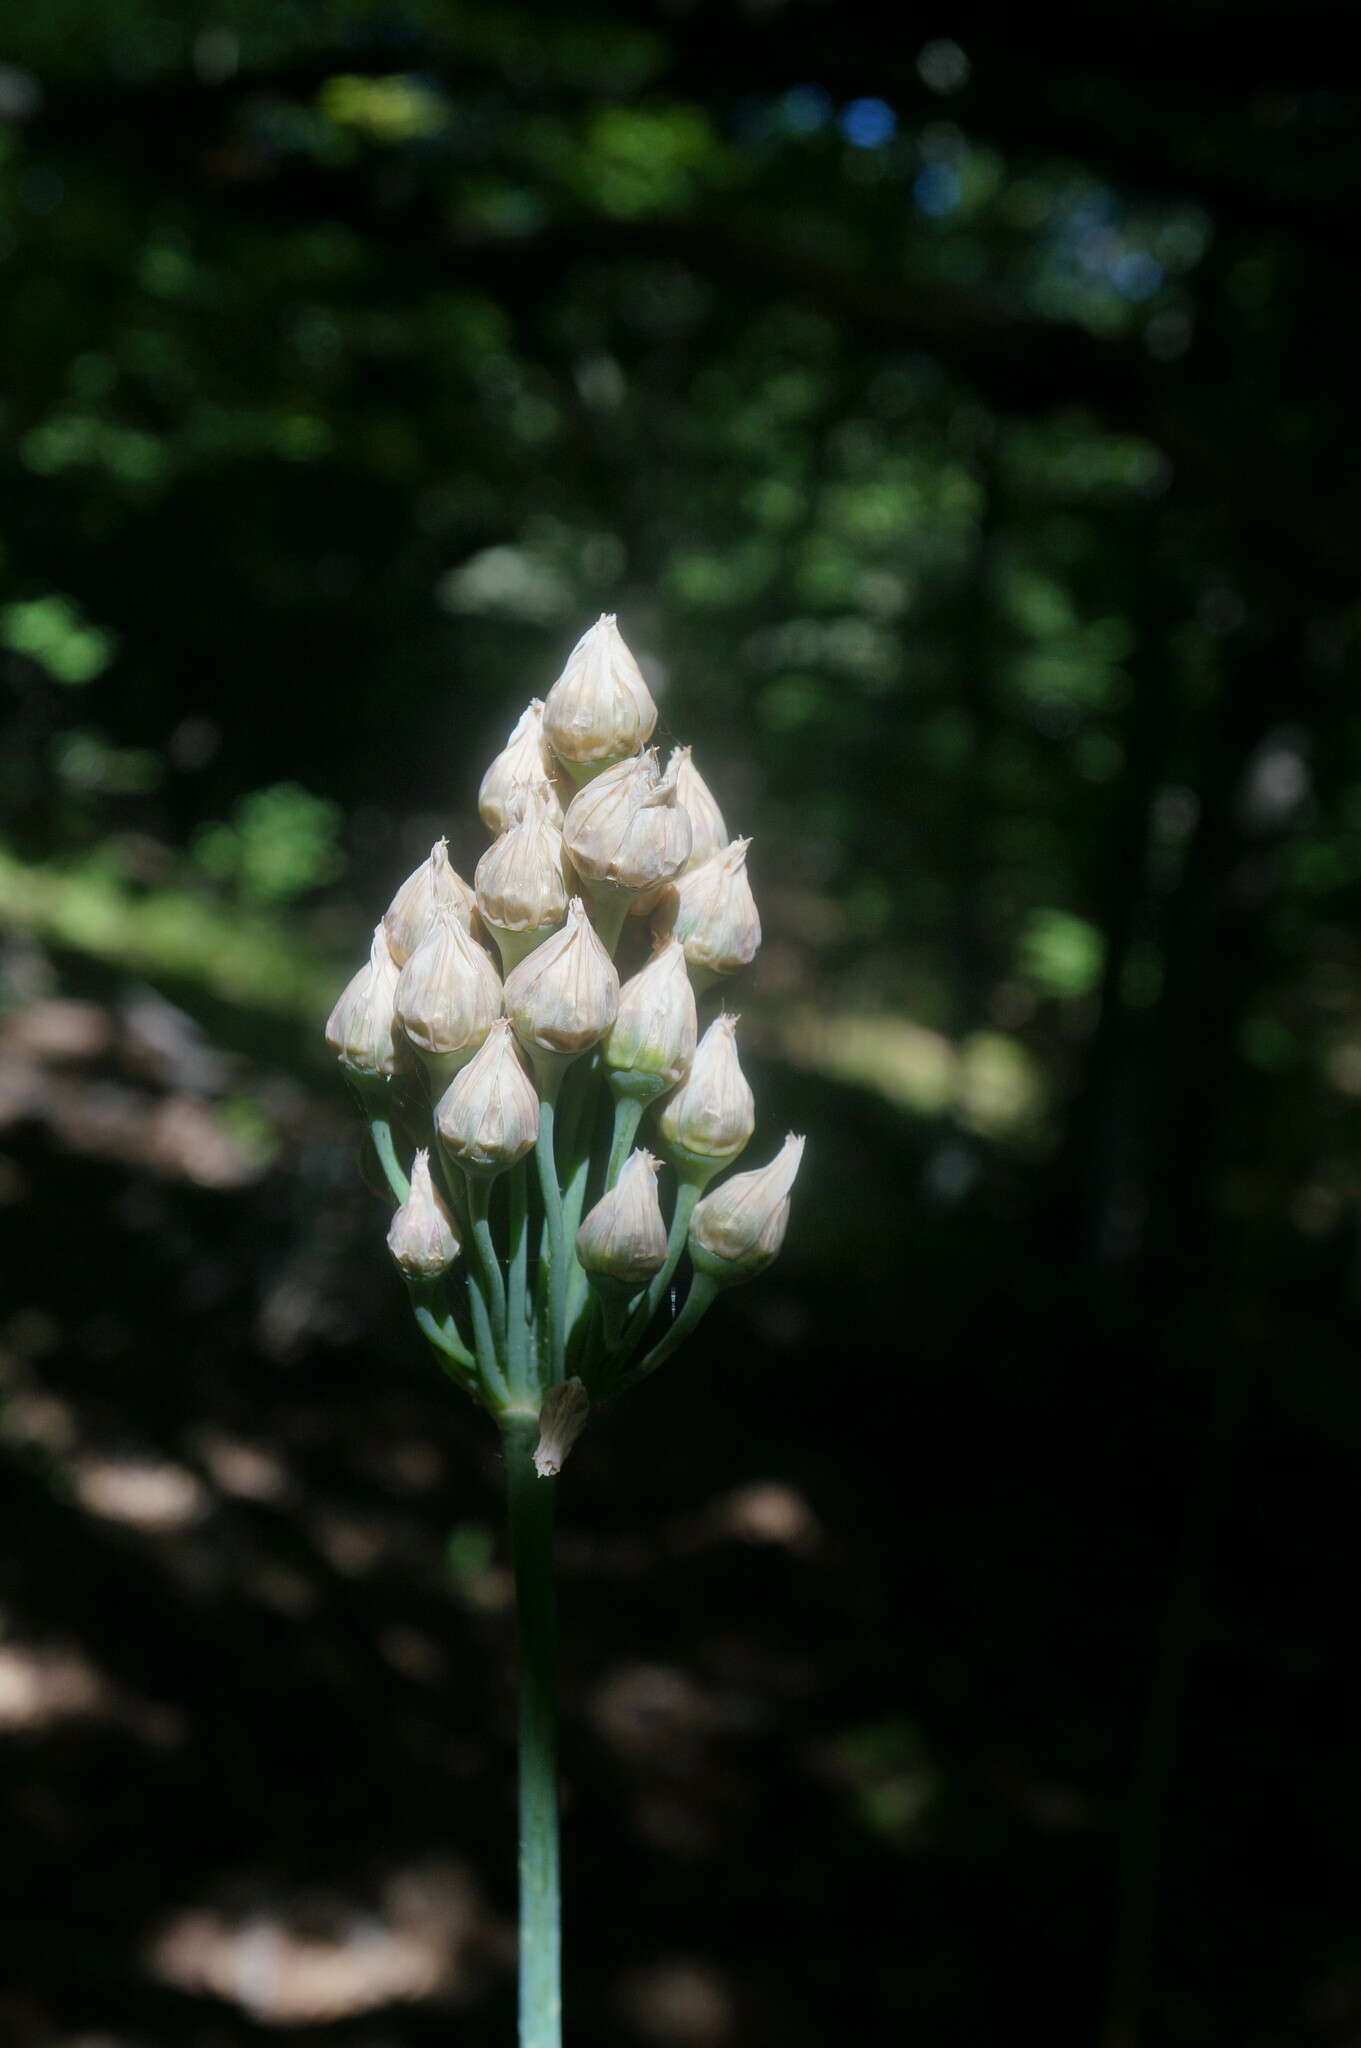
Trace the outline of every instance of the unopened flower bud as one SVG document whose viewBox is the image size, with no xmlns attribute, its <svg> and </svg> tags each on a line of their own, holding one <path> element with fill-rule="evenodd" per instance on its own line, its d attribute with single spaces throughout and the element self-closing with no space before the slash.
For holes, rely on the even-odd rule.
<svg viewBox="0 0 1361 2048">
<path fill-rule="evenodd" d="M 739 1064 L 736 1046 L 736 1017 L 724 1013 L 708 1027 L 695 1052 L 687 1078 L 663 1106 L 659 1120 L 659 1130 L 679 1177 L 693 1184 L 705 1185 L 722 1167 L 735 1161 L 749 1141 L 755 1128 L 755 1100 Z"/>
<path fill-rule="evenodd" d="M 576 1252 L 582 1266 L 591 1278 L 635 1291 L 664 1265 L 667 1254 L 667 1231 L 657 1195 L 656 1178 L 659 1162 L 645 1151 L 633 1151 L 625 1162 L 615 1185 L 592 1208 L 576 1235 Z"/>
<path fill-rule="evenodd" d="M 577 643 L 545 701 L 542 730 L 549 745 L 579 783 L 609 764 L 639 752 L 650 737 L 656 722 L 656 706 L 634 658 L 620 635 L 614 615 L 604 615 Z"/>
<path fill-rule="evenodd" d="M 368 962 L 348 983 L 332 1010 L 325 1032 L 326 1043 L 337 1053 L 340 1063 L 356 1075 L 390 1078 L 398 1069 L 400 1053 L 395 1005 L 399 971 L 391 955 L 382 922 L 374 930 Z"/>
<path fill-rule="evenodd" d="M 648 963 L 621 987 L 618 1012 L 601 1048 L 614 1093 L 648 1101 L 676 1085 L 690 1070 L 697 1039 L 697 1011 L 683 950 L 676 941 L 667 939 L 657 947 Z"/>
<path fill-rule="evenodd" d="M 539 1437 L 533 1456 L 536 1473 L 542 1478 L 557 1477 L 572 1447 L 586 1425 L 590 1403 L 584 1383 L 576 1376 L 547 1389 L 539 1410 Z"/>
<path fill-rule="evenodd" d="M 421 1053 L 441 1062 L 441 1073 L 445 1078 L 475 1054 L 501 1010 L 501 981 L 487 952 L 471 938 L 461 922 L 448 910 L 440 910 L 429 933 L 402 969 L 396 991 L 396 1009 L 403 1030 Z"/>
<path fill-rule="evenodd" d="M 475 1058 L 456 1075 L 437 1105 L 435 1116 L 440 1136 L 451 1154 L 471 1173 L 495 1175 L 516 1164 L 536 1143 L 539 1120 L 539 1100 L 507 1020 L 496 1020 Z"/>
<path fill-rule="evenodd" d="M 739 838 L 680 877 L 675 884 L 670 927 L 683 947 L 700 992 L 715 978 L 729 976 L 751 963 L 761 943 L 761 924 L 746 872 L 746 856 L 750 841 Z"/>
<path fill-rule="evenodd" d="M 399 967 L 404 966 L 429 932 L 439 911 L 448 910 L 470 932 L 477 914 L 473 892 L 450 863 L 446 840 L 441 839 L 432 847 L 430 855 L 399 887 L 383 920 L 392 957 Z"/>
<path fill-rule="evenodd" d="M 563 835 L 550 819 L 548 785 L 542 782 L 515 790 L 506 803 L 511 822 L 480 860 L 476 872 L 476 896 L 483 923 L 496 939 L 506 972 L 515 966 L 533 947 L 565 921 L 569 893 L 564 876 Z"/>
<path fill-rule="evenodd" d="M 580 897 L 570 900 L 565 925 L 536 948 L 508 975 L 504 990 L 505 1010 L 519 1039 L 533 1058 L 543 1054 L 572 1059 L 599 1041 L 614 1020 L 619 1002 L 619 980 L 614 965 L 590 922 Z"/>
<path fill-rule="evenodd" d="M 687 861 L 687 870 L 695 868 L 727 845 L 729 836 L 722 813 L 714 796 L 693 762 L 692 751 L 689 747 L 674 748 L 667 771 L 675 776 L 678 800 L 690 819 L 692 835 L 691 851 Z"/>
<path fill-rule="evenodd" d="M 776 1158 L 762 1169 L 734 1175 L 700 1200 L 691 1216 L 689 1251 L 696 1270 L 725 1285 L 755 1276 L 775 1258 L 784 1240 L 790 1212 L 790 1192 L 802 1158 L 805 1138 L 790 1134 Z"/>
<path fill-rule="evenodd" d="M 689 856 L 692 835 L 688 815 L 678 802 L 675 765 L 664 775 L 659 773 L 655 752 L 650 751 L 609 768 L 576 794 L 564 820 L 564 842 L 575 868 L 584 879 L 630 893 L 655 890 L 681 873 Z"/>
<path fill-rule="evenodd" d="M 439 1190 L 433 1184 L 427 1150 L 417 1150 L 412 1168 L 409 1194 L 395 1214 L 387 1236 L 387 1245 L 396 1264 L 409 1278 L 435 1279 L 445 1272 L 458 1256 L 460 1246 L 453 1220 Z"/>
<path fill-rule="evenodd" d="M 484 822 L 495 834 L 505 831 L 512 821 L 509 803 L 513 794 L 521 785 L 547 782 L 545 801 L 550 821 L 560 827 L 564 808 L 558 786 L 561 772 L 543 733 L 544 702 L 533 699 L 513 728 L 505 746 L 486 771 L 479 790 L 478 809 Z"/>
</svg>

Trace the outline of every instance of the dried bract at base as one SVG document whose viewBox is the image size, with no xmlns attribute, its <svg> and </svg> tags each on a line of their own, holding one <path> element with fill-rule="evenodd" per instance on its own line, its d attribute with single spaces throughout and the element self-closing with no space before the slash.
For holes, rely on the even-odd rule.
<svg viewBox="0 0 1361 2048">
<path fill-rule="evenodd" d="M 514 1165 L 534 1147 L 539 1128 L 539 1099 L 507 1019 L 498 1019 L 477 1055 L 453 1080 L 436 1107 L 435 1122 L 446 1148 L 470 1174 L 495 1175 Z"/>
<path fill-rule="evenodd" d="M 573 1377 L 549 1389 L 544 1395 L 539 1414 L 539 1437 L 533 1456 L 535 1471 L 540 1478 L 556 1477 L 560 1473 L 568 1455 L 586 1425 L 590 1404 L 586 1388 L 580 1378 Z"/>
<path fill-rule="evenodd" d="M 429 857 L 400 885 L 383 920 L 392 957 L 399 967 L 403 966 L 429 933 L 439 912 L 448 911 L 471 933 L 477 916 L 473 891 L 449 862 L 447 841 L 442 839 L 433 846 Z"/>
<path fill-rule="evenodd" d="M 452 1217 L 432 1179 L 427 1149 L 417 1150 L 412 1167 L 409 1195 L 395 1213 L 387 1235 L 388 1249 L 399 1268 L 411 1279 L 435 1279 L 447 1271 L 459 1254 L 460 1244 Z"/>
<path fill-rule="evenodd" d="M 357 1075 L 392 1078 L 400 1065 L 400 1043 L 395 1003 L 399 971 L 391 955 L 382 922 L 374 930 L 368 963 L 348 982 L 332 1011 L 325 1030 L 326 1043 L 337 1053 L 341 1065 Z"/>
<path fill-rule="evenodd" d="M 689 1249 L 697 1270 L 726 1285 L 755 1276 L 775 1258 L 783 1242 L 790 1214 L 790 1191 L 799 1168 L 805 1144 L 803 1136 L 788 1135 L 779 1155 L 764 1168 L 732 1176 L 697 1204 L 690 1223 Z"/>
</svg>

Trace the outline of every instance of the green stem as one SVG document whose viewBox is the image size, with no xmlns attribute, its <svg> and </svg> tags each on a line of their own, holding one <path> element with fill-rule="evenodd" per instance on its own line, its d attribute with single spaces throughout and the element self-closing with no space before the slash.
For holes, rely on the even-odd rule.
<svg viewBox="0 0 1361 2048">
<path fill-rule="evenodd" d="M 480 1260 L 469 1263 L 467 1274 L 468 1292 L 479 1373 L 484 1386 L 496 1407 L 509 1405 L 511 1397 L 509 1385 L 500 1365 L 487 1301 L 478 1267 Z"/>
<path fill-rule="evenodd" d="M 554 1139 L 557 1099 L 562 1076 L 561 1068 L 547 1061 L 538 1064 L 536 1076 L 540 1092 L 540 1114 L 536 1153 L 548 1237 L 550 1336 L 549 1384 L 554 1384 L 562 1377 L 565 1329 L 566 1283 L 566 1255 L 564 1245 L 563 1204 L 557 1176 Z"/>
<path fill-rule="evenodd" d="M 575 1326 L 587 1288 L 586 1276 L 575 1255 L 575 1239 L 580 1223 L 590 1176 L 598 1103 L 599 1064 L 593 1055 L 582 1064 L 568 1153 L 568 1182 L 564 1196 L 564 1240 L 568 1253 L 567 1295 L 564 1324 L 569 1331 Z"/>
<path fill-rule="evenodd" d="M 632 898 L 629 893 L 606 884 L 586 884 L 592 925 L 605 948 L 613 957 L 627 919 Z"/>
<path fill-rule="evenodd" d="M 509 1182 L 510 1217 L 510 1256 L 507 1319 L 508 1346 L 507 1359 L 508 1375 L 517 1394 L 528 1392 L 528 1351 L 526 1319 L 527 1267 L 529 1234 L 526 1171 L 523 1160 L 511 1170 Z"/>
<path fill-rule="evenodd" d="M 614 1187 L 632 1146 L 646 1102 L 626 1096 L 615 1098 L 612 1137 L 605 1183 L 606 1192 Z"/>
<path fill-rule="evenodd" d="M 452 1314 L 441 1300 L 442 1289 L 437 1281 L 408 1280 L 408 1289 L 416 1323 L 432 1346 L 439 1353 L 451 1376 L 465 1391 L 476 1394 L 477 1361 L 460 1336 Z"/>
<path fill-rule="evenodd" d="M 519 2048 L 561 2048 L 560 1901 L 557 1782 L 556 1621 L 552 1555 L 555 1483 L 539 1478 L 532 1463 L 538 1422 L 522 1413 L 504 1425 L 519 1658 L 519 1885 L 520 1891 Z"/>
<path fill-rule="evenodd" d="M 505 1286 L 490 1227 L 490 1205 L 492 1182 L 488 1179 L 470 1174 L 466 1178 L 474 1243 L 482 1270 L 485 1294 L 494 1331 L 499 1338 L 502 1355 L 508 1360 L 507 1327 L 507 1307 Z"/>
<path fill-rule="evenodd" d="M 679 1185 L 669 1233 L 666 1261 L 650 1283 L 642 1302 L 634 1313 L 624 1339 L 625 1349 L 631 1348 L 642 1337 L 669 1285 L 686 1245 L 691 1216 L 703 1189 L 693 1181 L 682 1181 Z"/>
<path fill-rule="evenodd" d="M 631 1390 L 660 1366 L 679 1346 L 697 1325 L 719 1291 L 717 1282 L 704 1273 L 695 1273 L 684 1305 L 667 1332 L 636 1366 L 621 1376 L 615 1391 L 619 1393 Z"/>
<path fill-rule="evenodd" d="M 369 1128 L 375 1152 L 393 1195 L 399 1205 L 405 1202 L 410 1190 L 410 1183 L 396 1152 L 391 1118 L 386 1115 L 370 1115 Z"/>
</svg>

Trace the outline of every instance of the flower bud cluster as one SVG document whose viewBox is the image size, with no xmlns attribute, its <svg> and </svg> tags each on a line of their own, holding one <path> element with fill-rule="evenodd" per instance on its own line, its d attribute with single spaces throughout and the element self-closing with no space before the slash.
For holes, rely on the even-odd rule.
<svg viewBox="0 0 1361 2048">
<path fill-rule="evenodd" d="M 755 958 L 762 930 L 747 871 L 748 839 L 734 838 L 688 747 L 673 748 L 664 771 L 650 746 L 657 705 L 611 614 L 581 637 L 544 701 L 531 701 L 481 780 L 477 806 L 492 835 L 470 885 L 453 868 L 444 838 L 395 892 L 363 966 L 342 992 L 326 1028 L 327 1042 L 357 1082 L 373 1123 L 375 1153 L 400 1200 L 387 1237 L 394 1261 L 416 1287 L 427 1336 L 468 1369 L 468 1383 L 494 1408 L 543 1394 L 538 1470 L 556 1473 L 596 1394 L 617 1387 L 687 1245 L 697 1281 L 680 1340 L 711 1293 L 768 1265 L 782 1243 L 804 1140 L 791 1137 L 769 1166 L 710 1184 L 739 1158 L 755 1131 L 755 1102 L 738 1057 L 736 1017 L 721 1012 L 700 1032 L 696 997 Z M 459 1262 L 466 1232 L 476 1351 L 431 1306 L 430 1289 Z M 614 1102 L 608 1166 L 588 1159 L 603 1082 Z M 396 1148 L 422 1119 L 432 1128 L 432 1149 L 416 1146 L 408 1185 Z M 637 960 L 651 920 L 652 952 L 622 983 L 613 956 L 622 933 Z M 669 1228 L 661 1193 L 674 1176 L 674 1216 Z M 496 1250 L 495 1219 L 511 1231 L 505 1254 Z M 630 1150 L 644 1114 L 646 1144 Z M 509 1197 L 490 1188 L 509 1174 Z"/>
</svg>

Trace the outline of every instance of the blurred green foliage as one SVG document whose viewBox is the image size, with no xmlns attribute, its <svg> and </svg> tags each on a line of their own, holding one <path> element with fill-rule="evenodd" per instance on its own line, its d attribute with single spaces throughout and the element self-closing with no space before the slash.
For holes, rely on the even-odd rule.
<svg viewBox="0 0 1361 2048">
<path fill-rule="evenodd" d="M 1299 949 L 1298 915 L 1336 923 L 1361 886 L 1348 810 L 1361 784 L 1352 720 L 1335 693 L 1358 636 L 1348 535 L 1317 530 L 1335 466 L 1327 376 L 1306 404 L 1287 374 L 1309 299 L 1304 255 L 1272 217 L 1272 181 L 1244 154 L 1241 186 L 1129 122 L 1118 90 L 1094 85 L 1080 113 L 1032 52 L 977 57 L 944 39 L 864 63 L 857 29 L 830 37 L 797 7 L 773 26 L 434 5 L 307 10 L 228 4 L 203 17 L 111 4 L 44 8 L 15 31 L 5 76 L 3 267 L 13 374 L 0 420 L 6 591 L 0 621 L 12 694 L 1 789 L 11 861 L 136 871 L 141 936 L 174 923 L 156 892 L 292 917 L 303 950 L 354 956 L 369 912 L 441 827 L 467 815 L 482 763 L 593 610 L 613 606 L 653 669 L 667 732 L 693 738 L 736 828 L 754 830 L 772 940 L 765 987 L 964 1039 L 992 1032 L 1054 1116 L 1122 1060 L 1156 1056 L 1142 1023 L 1181 999 L 1181 884 L 1225 825 L 1272 874 L 1255 973 L 1273 983 Z M 1257 752 L 1280 741 L 1305 779 L 1274 811 L 1245 797 Z M 1339 744 L 1315 748 L 1311 722 L 1333 718 Z"/>
</svg>

